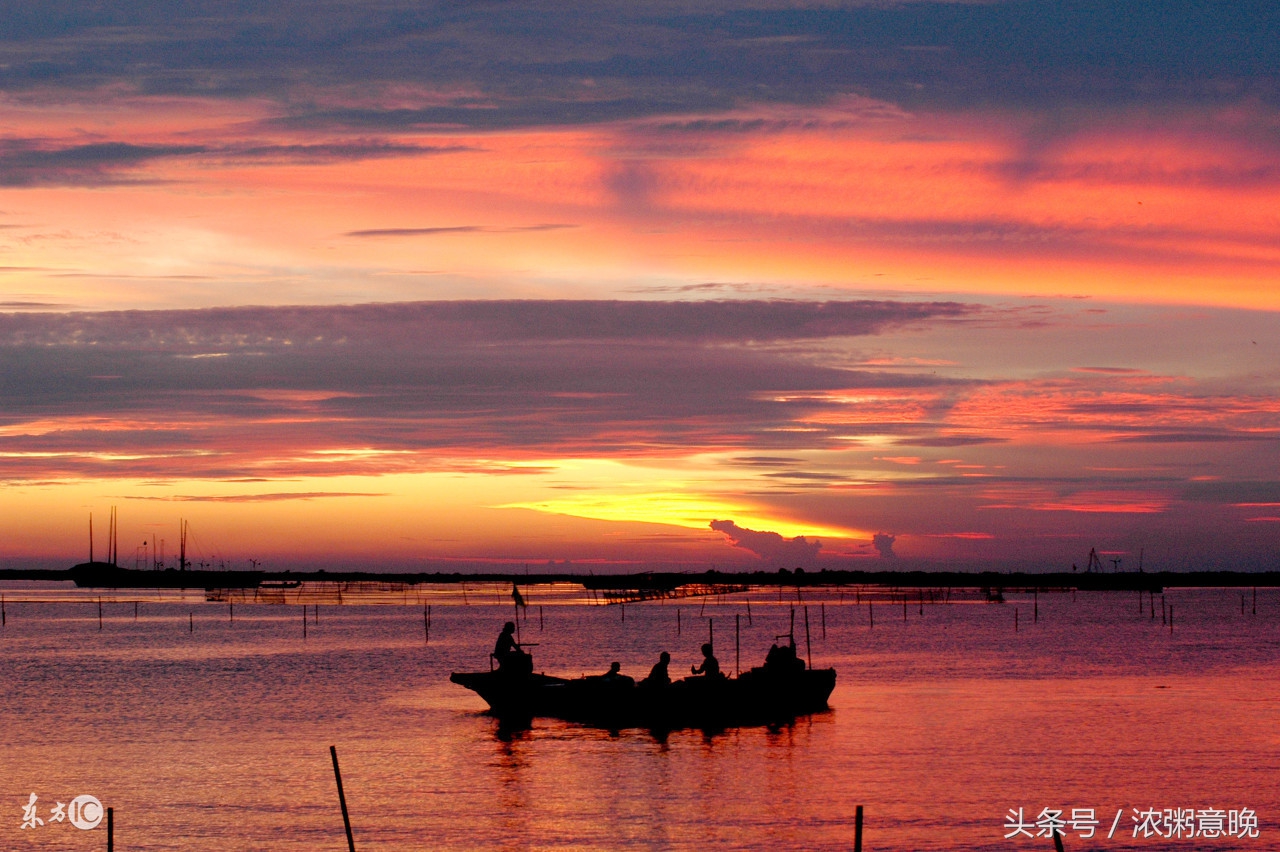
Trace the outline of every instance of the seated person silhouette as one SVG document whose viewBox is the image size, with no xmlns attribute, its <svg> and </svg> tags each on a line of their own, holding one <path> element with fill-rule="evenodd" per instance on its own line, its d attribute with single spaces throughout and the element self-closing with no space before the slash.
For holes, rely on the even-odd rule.
<svg viewBox="0 0 1280 852">
<path fill-rule="evenodd" d="M 660 655 L 659 660 L 652 668 L 649 674 L 645 679 L 641 681 L 640 686 L 648 688 L 659 688 L 664 687 L 670 684 L 670 677 L 668 672 L 668 668 L 671 658 L 669 652 L 663 651 Z"/>
<path fill-rule="evenodd" d="M 492 656 L 498 662 L 498 670 L 510 673 L 528 673 L 532 671 L 532 661 L 530 655 L 523 651 L 515 638 L 515 624 L 507 621 L 496 642 Z"/>
<path fill-rule="evenodd" d="M 620 674 L 620 663 L 614 661 L 611 665 L 609 670 L 605 675 L 599 676 L 600 682 L 613 685 L 631 685 L 635 683 L 631 677 Z"/>
<path fill-rule="evenodd" d="M 701 645 L 701 651 L 704 658 L 700 666 L 691 666 L 691 672 L 695 675 L 700 675 L 708 679 L 717 679 L 723 677 L 718 661 L 714 655 L 712 645 L 708 644 Z"/>
<path fill-rule="evenodd" d="M 794 645 L 790 644 L 780 646 L 776 644 L 772 645 L 766 656 L 764 668 L 773 673 L 784 674 L 801 671 L 805 669 L 804 663 L 798 659 Z"/>
</svg>

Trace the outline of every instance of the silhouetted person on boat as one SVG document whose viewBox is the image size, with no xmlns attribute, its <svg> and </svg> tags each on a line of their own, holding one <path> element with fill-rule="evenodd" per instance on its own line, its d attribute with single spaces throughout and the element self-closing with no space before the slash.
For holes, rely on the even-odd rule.
<svg viewBox="0 0 1280 852">
<path fill-rule="evenodd" d="M 615 661 L 611 665 L 609 670 L 606 674 L 599 677 L 599 679 L 602 683 L 616 685 L 625 685 L 629 686 L 634 684 L 634 680 L 630 677 L 621 674 L 620 669 L 620 663 Z"/>
<path fill-rule="evenodd" d="M 700 666 L 691 666 L 691 672 L 695 675 L 700 675 L 708 679 L 715 679 L 723 677 L 718 661 L 713 654 L 713 648 L 710 643 L 701 645 L 701 651 L 704 658 Z"/>
<path fill-rule="evenodd" d="M 506 622 L 496 642 L 492 656 L 497 661 L 499 670 L 516 673 L 528 673 L 532 671 L 532 663 L 530 655 L 523 651 L 515 638 L 515 622 Z"/>
<path fill-rule="evenodd" d="M 772 645 L 766 656 L 764 668 L 768 671 L 781 674 L 804 671 L 805 667 L 803 662 L 798 659 L 794 645 L 789 643 L 781 646 L 777 644 Z"/>
<path fill-rule="evenodd" d="M 649 674 L 639 685 L 643 687 L 658 688 L 667 686 L 671 683 L 668 669 L 671 658 L 669 652 L 663 651 L 660 655 L 659 660 L 652 668 Z"/>
</svg>

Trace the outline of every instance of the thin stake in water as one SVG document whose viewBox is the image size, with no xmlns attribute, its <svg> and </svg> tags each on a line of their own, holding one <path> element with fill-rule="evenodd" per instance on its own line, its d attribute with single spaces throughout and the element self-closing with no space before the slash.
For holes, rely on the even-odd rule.
<svg viewBox="0 0 1280 852">
<path fill-rule="evenodd" d="M 805 632 L 806 640 L 806 648 L 808 663 L 808 667 L 812 670 L 811 644 L 808 608 L 805 604 L 804 609 Z"/>
<path fill-rule="evenodd" d="M 735 677 L 740 675 L 740 616 L 735 613 Z"/>
<path fill-rule="evenodd" d="M 355 846 L 340 772 L 338 759 L 336 753 L 336 747 L 331 744 L 330 749 L 343 819 L 349 852 L 355 852 Z"/>
</svg>

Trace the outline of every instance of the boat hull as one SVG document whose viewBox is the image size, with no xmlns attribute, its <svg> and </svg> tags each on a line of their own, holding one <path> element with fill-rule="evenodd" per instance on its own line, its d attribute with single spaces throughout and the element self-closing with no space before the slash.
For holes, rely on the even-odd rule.
<svg viewBox="0 0 1280 852">
<path fill-rule="evenodd" d="M 556 718 L 609 728 L 640 727 L 670 729 L 693 727 L 710 729 L 787 722 L 798 716 L 825 710 L 835 683 L 835 669 L 772 672 L 760 667 L 735 678 L 687 678 L 663 687 L 636 684 L 627 678 L 613 680 L 603 677 L 568 679 L 536 674 L 514 674 L 501 671 L 451 674 L 451 681 L 474 691 L 488 703 L 491 713 L 508 722 L 528 721 L 536 717 Z"/>
</svg>

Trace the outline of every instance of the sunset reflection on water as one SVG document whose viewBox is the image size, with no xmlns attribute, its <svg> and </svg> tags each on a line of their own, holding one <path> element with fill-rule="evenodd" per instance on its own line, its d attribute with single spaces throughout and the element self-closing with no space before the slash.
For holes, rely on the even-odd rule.
<svg viewBox="0 0 1280 852">
<path fill-rule="evenodd" d="M 1093 841 L 1067 833 L 1066 849 L 1156 849 L 1168 842 L 1132 837 L 1132 808 L 1250 808 L 1259 815 L 1261 838 L 1181 841 L 1183 849 L 1257 849 L 1269 847 L 1278 811 L 1280 592 L 1260 589 L 1255 616 L 1234 590 L 1174 590 L 1163 596 L 1178 618 L 1172 630 L 1161 619 L 1161 596 L 1139 603 L 1137 593 L 1007 594 L 1006 604 L 921 604 L 877 606 L 874 628 L 851 594 L 806 591 L 797 610 L 797 643 L 803 656 L 805 605 L 814 666 L 836 666 L 839 675 L 830 710 L 784 726 L 708 731 L 608 731 L 540 719 L 528 730 L 502 731 L 476 695 L 447 682 L 450 671 L 483 669 L 494 637 L 514 609 L 495 587 L 464 604 L 432 603 L 430 644 L 425 641 L 422 604 L 325 603 L 310 611 L 304 640 L 300 605 L 235 605 L 168 593 L 151 601 L 107 600 L 100 630 L 95 595 L 35 602 L 33 589 L 8 586 L 0 653 L 5 736 L 0 747 L 0 838 L 5 848 L 104 849 L 105 834 L 54 823 L 23 830 L 22 807 L 34 791 L 44 817 L 55 802 L 90 793 L 115 810 L 117 848 L 172 850 L 342 849 L 345 841 L 328 747 L 336 744 L 358 849 L 849 849 L 856 805 L 865 806 L 867 849 L 1052 849 L 1051 840 L 1004 839 L 1009 809 L 1094 808 L 1101 824 Z M 673 653 L 672 674 L 694 662 L 713 618 L 717 655 L 733 671 L 735 615 L 740 626 L 741 666 L 758 665 L 776 635 L 787 632 L 796 594 L 766 590 L 714 599 L 608 606 L 540 600 L 535 586 L 520 626 L 539 670 L 572 676 L 603 672 L 612 660 L 639 677 L 663 649 Z M 1120 808 L 1125 813 L 1114 838 L 1104 836 Z"/>
</svg>

